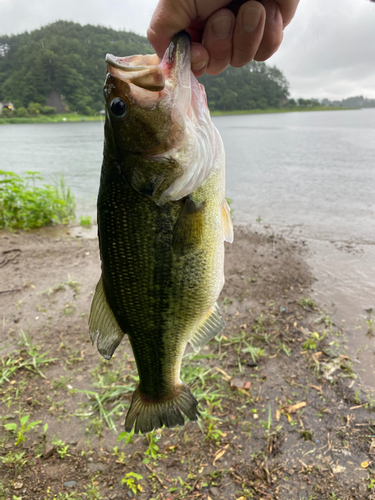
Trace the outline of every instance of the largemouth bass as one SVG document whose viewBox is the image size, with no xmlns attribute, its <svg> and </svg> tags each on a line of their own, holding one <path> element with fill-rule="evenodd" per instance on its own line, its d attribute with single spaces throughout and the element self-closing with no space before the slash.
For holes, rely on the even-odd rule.
<svg viewBox="0 0 375 500">
<path fill-rule="evenodd" d="M 221 332 L 224 326 L 216 301 L 224 283 L 224 241 L 234 240 L 229 208 L 225 199 L 224 150 L 220 136 L 210 119 L 204 90 L 190 70 L 190 38 L 184 31 L 174 37 L 160 64 L 157 55 L 118 57 L 107 55 L 107 73 L 104 89 L 106 109 L 104 154 L 98 199 L 98 230 L 102 272 L 92 303 L 89 322 L 91 339 L 105 359 L 110 359 L 125 334 L 129 337 L 141 381 L 132 396 L 131 406 L 126 417 L 125 430 L 129 432 L 135 424 L 135 431 L 148 432 L 164 425 L 168 427 L 184 424 L 184 415 L 194 421 L 198 416 L 197 401 L 180 378 L 181 361 L 188 341 L 196 351 L 201 349 L 213 336 Z"/>
</svg>

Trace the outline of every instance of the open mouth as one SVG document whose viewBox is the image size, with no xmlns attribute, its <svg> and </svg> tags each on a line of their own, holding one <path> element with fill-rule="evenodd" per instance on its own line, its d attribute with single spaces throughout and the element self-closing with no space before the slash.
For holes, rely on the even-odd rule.
<svg viewBox="0 0 375 500">
<path fill-rule="evenodd" d="M 160 63 L 157 55 L 139 55 L 123 57 L 117 57 L 110 54 L 106 55 L 107 68 L 108 72 L 114 76 L 145 90 L 156 92 L 162 91 L 166 88 L 170 90 L 184 77 L 182 80 L 186 80 L 186 73 L 190 73 L 190 37 L 184 30 L 174 36 Z"/>
</svg>

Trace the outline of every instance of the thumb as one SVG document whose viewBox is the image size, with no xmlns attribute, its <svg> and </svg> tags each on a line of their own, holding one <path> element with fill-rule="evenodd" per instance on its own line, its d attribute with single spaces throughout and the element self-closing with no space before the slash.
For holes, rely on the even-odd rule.
<svg viewBox="0 0 375 500">
<path fill-rule="evenodd" d="M 155 10 L 151 20 L 150 25 L 147 31 L 147 36 L 156 53 L 160 57 L 162 58 L 173 36 L 180 31 L 188 28 L 195 16 L 194 12 L 189 13 L 187 6 L 183 5 L 181 1 L 160 0 Z"/>
</svg>

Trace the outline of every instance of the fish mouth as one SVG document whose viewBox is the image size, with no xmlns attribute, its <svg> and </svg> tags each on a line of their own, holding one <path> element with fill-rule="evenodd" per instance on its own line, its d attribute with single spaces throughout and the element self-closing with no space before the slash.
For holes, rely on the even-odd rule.
<svg viewBox="0 0 375 500">
<path fill-rule="evenodd" d="M 157 93 L 166 90 L 172 91 L 178 83 L 184 84 L 189 83 L 190 75 L 190 35 L 185 31 L 181 31 L 175 35 L 167 49 L 161 62 L 156 54 L 140 55 L 121 57 L 117 57 L 111 54 L 106 54 L 107 71 L 113 76 L 142 89 Z"/>
</svg>

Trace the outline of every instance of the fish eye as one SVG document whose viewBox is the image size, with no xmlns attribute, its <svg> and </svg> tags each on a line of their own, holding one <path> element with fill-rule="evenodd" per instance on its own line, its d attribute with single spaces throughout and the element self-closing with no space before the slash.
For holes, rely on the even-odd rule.
<svg viewBox="0 0 375 500">
<path fill-rule="evenodd" d="M 112 101 L 110 105 L 110 109 L 113 115 L 117 117 L 118 118 L 122 118 L 126 115 L 127 109 L 127 103 L 122 99 L 118 97 L 117 97 L 112 100 Z"/>
</svg>

